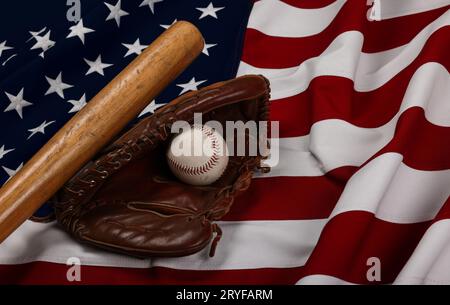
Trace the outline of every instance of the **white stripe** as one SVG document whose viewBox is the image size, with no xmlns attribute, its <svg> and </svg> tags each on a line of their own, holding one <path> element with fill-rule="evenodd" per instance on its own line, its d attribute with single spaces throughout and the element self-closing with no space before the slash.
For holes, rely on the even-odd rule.
<svg viewBox="0 0 450 305">
<path fill-rule="evenodd" d="M 450 195 L 450 169 L 439 171 L 423 171 L 414 169 L 402 163 L 402 155 L 395 153 L 386 153 L 372 160 L 350 178 L 330 217 L 349 211 L 367 211 L 373 213 L 379 219 L 394 223 L 413 223 L 433 220 Z"/>
<path fill-rule="evenodd" d="M 271 157 L 263 163 L 271 167 L 271 172 L 264 174 L 256 173 L 254 178 L 262 178 L 282 176 L 322 176 L 326 172 L 321 164 L 312 153 L 309 148 L 310 142 L 310 136 L 305 136 L 301 137 L 297 137 L 276 139 L 271 139 Z"/>
<path fill-rule="evenodd" d="M 272 167 L 269 173 L 255 176 L 259 177 L 296 176 L 320 176 L 334 169 L 344 166 L 360 166 L 374 154 L 386 145 L 391 139 L 394 133 L 396 120 L 380 127 L 371 129 L 367 128 L 360 128 L 342 120 L 332 119 L 317 122 L 313 125 L 309 136 L 279 139 L 279 144 L 271 144 L 271 155 L 269 159 L 266 163 Z M 298 147 L 294 149 L 292 143 L 298 143 Z"/>
<path fill-rule="evenodd" d="M 312 275 L 304 277 L 295 284 L 300 285 L 355 285 L 355 284 L 348 282 L 332 276 L 325 275 L 319 274 L 315 274 L 317 275 Z"/>
<path fill-rule="evenodd" d="M 447 12 L 424 28 L 417 36 L 406 45 L 385 51 L 374 53 L 362 53 L 363 36 L 360 32 L 354 31 L 345 32 L 339 35 L 320 56 L 308 59 L 296 67 L 281 69 L 267 69 L 254 67 L 242 62 L 239 68 L 238 75 L 249 74 L 261 74 L 267 77 L 271 83 L 273 99 L 279 99 L 299 94 L 307 89 L 311 80 L 318 76 L 329 75 L 345 77 L 354 81 L 355 90 L 365 92 L 375 90 L 386 83 L 414 61 L 421 51 L 428 38 L 439 29 L 450 24 L 450 11 Z"/>
<path fill-rule="evenodd" d="M 394 284 L 407 284 L 411 285 L 424 284 L 450 284 L 450 219 L 446 219 L 434 223 L 426 232 L 412 255 L 407 263 L 399 274 Z"/>
<path fill-rule="evenodd" d="M 258 221 L 224 222 L 219 223 L 223 231 L 223 236 L 217 247 L 216 255 L 211 259 L 208 255 L 209 247 L 198 253 L 187 257 L 175 258 L 136 259 L 99 250 L 95 248 L 84 246 L 74 241 L 54 223 L 48 224 L 40 224 L 27 221 L 5 241 L 0 246 L 0 264 L 20 264 L 35 261 L 45 261 L 65 264 L 69 257 L 78 257 L 83 265 L 110 266 L 122 267 L 145 268 L 156 266 L 168 267 L 178 269 L 209 270 L 242 269 L 273 267 L 295 267 L 304 265 L 317 242 L 325 220 L 302 220 L 298 221 Z"/>
<path fill-rule="evenodd" d="M 324 8 L 314 9 L 303 9 L 294 7 L 281 1 L 273 0 L 262 0 L 255 3 L 251 13 L 247 27 L 255 29 L 267 35 L 282 37 L 304 37 L 314 35 L 319 33 L 329 26 L 347 0 L 338 0 Z"/>
<path fill-rule="evenodd" d="M 450 127 L 450 105 L 449 101 L 450 93 L 450 75 L 445 67 L 438 63 L 431 62 L 423 65 L 417 70 L 411 79 L 403 99 L 401 107 L 399 112 L 403 112 L 408 109 L 414 107 L 422 107 L 425 111 L 425 116 L 429 122 L 439 126 Z"/>
<path fill-rule="evenodd" d="M 374 0 L 377 1 L 380 9 L 380 16 L 382 20 L 394 18 L 403 16 L 410 15 L 433 10 L 442 7 L 450 5 L 450 0 Z"/>
<path fill-rule="evenodd" d="M 448 100 L 450 93 L 450 75 L 444 67 L 437 63 L 432 62 L 423 65 L 417 70 L 411 79 L 403 99 L 399 112 L 386 124 L 377 128 L 363 128 L 355 126 L 345 121 L 336 119 L 330 119 L 317 122 L 312 126 L 310 134 L 306 136 L 276 139 L 272 139 L 271 148 L 271 157 L 266 163 L 272 167 L 271 172 L 256 177 L 296 176 L 319 176 L 334 169 L 344 166 L 360 166 L 388 143 L 393 138 L 398 119 L 403 112 L 413 107 L 420 107 L 424 109 L 427 120 L 436 125 L 445 126 L 450 126 L 450 104 Z"/>
</svg>

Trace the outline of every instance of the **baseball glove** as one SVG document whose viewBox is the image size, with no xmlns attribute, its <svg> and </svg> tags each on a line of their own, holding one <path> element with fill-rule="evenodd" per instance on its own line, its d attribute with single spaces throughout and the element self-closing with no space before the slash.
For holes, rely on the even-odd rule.
<svg viewBox="0 0 450 305">
<path fill-rule="evenodd" d="M 263 157 L 259 150 L 256 156 L 230 156 L 227 167 L 219 180 L 208 186 L 194 186 L 185 184 L 176 179 L 170 170 L 166 160 L 166 151 L 171 138 L 170 130 L 174 121 L 181 120 L 192 122 L 194 118 L 194 113 L 203 113 L 202 121 L 215 120 L 223 124 L 227 121 L 257 121 L 268 120 L 269 102 L 269 82 L 261 76 L 252 75 L 214 84 L 198 91 L 194 91 L 181 96 L 159 109 L 152 115 L 142 120 L 110 145 L 75 175 L 54 197 L 56 218 L 63 228 L 79 241 L 106 249 L 139 257 L 183 256 L 197 252 L 211 243 L 210 256 L 214 255 L 215 249 L 222 233 L 216 221 L 228 213 L 235 196 L 249 187 L 253 171 L 257 169 L 266 170 L 261 164 Z"/>
</svg>

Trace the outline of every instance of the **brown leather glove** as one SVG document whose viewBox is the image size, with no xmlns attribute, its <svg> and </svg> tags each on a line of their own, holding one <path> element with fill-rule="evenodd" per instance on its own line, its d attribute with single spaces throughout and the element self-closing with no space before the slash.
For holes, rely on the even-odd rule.
<svg viewBox="0 0 450 305">
<path fill-rule="evenodd" d="M 56 218 L 63 227 L 79 241 L 110 250 L 141 257 L 185 256 L 201 250 L 212 241 L 210 255 L 214 255 L 216 245 L 221 236 L 221 230 L 214 221 L 221 219 L 229 210 L 236 195 L 249 187 L 253 171 L 260 167 L 262 157 L 260 152 L 255 156 L 230 156 L 226 170 L 219 180 L 208 186 L 201 187 L 184 184 L 175 178 L 168 167 L 165 153 L 171 138 L 170 129 L 173 122 L 177 120 L 193 122 L 194 113 L 203 113 L 203 121 L 216 120 L 224 124 L 225 121 L 255 121 L 268 120 L 269 98 L 269 85 L 267 80 L 261 76 L 245 76 L 232 80 L 214 84 L 203 89 L 183 95 L 158 110 L 151 116 L 144 119 L 103 151 L 97 159 L 89 163 L 72 178 L 59 192 L 54 198 Z"/>
</svg>

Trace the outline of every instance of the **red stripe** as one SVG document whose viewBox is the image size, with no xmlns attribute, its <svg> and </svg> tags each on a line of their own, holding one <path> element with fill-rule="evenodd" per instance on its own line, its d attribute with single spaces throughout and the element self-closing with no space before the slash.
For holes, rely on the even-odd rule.
<svg viewBox="0 0 450 305">
<path fill-rule="evenodd" d="M 49 285 L 53 284 L 66 285 L 75 284 L 94 285 L 98 284 L 121 285 L 129 285 L 134 284 L 145 285 L 168 284 L 191 285 L 203 285 L 210 284 L 215 285 L 252 284 L 256 285 L 273 284 L 294 284 L 300 276 L 302 267 L 290 268 L 268 268 L 241 270 L 225 270 L 211 271 L 179 270 L 160 267 L 156 267 L 147 269 L 89 266 L 81 266 L 81 282 L 68 282 L 66 275 L 69 267 L 63 264 L 50 263 L 46 262 L 34 262 L 29 264 L 17 265 L 0 265 L 0 284 L 30 284 Z"/>
<path fill-rule="evenodd" d="M 300 219 L 318 219 L 328 217 L 333 209 L 346 183 L 357 168 L 349 166 L 333 170 L 323 176 L 313 177 L 278 177 L 254 179 L 249 190 L 237 198 L 230 212 L 223 220 L 277 220 Z M 382 149 L 368 159 L 366 163 L 382 154 L 389 152 L 396 152 L 403 155 L 403 163 L 415 169 L 429 171 L 450 169 L 450 140 L 450 127 L 443 127 L 432 124 L 425 117 L 423 109 L 418 107 L 414 107 L 407 110 L 400 116 L 393 139 Z"/>
<path fill-rule="evenodd" d="M 430 223 L 400 224 L 392 223 L 375 218 L 372 213 L 357 211 L 352 211 L 335 216 L 325 227 L 319 240 L 305 267 L 303 276 L 315 274 L 323 274 L 336 277 L 343 280 L 355 283 L 366 284 L 392 283 L 411 255 Z M 369 282 L 366 276 L 369 267 L 366 262 L 372 257 L 379 258 L 381 263 L 381 282 Z"/>
<path fill-rule="evenodd" d="M 377 219 L 372 213 L 359 211 L 346 212 L 336 216 L 327 223 L 315 248 L 304 268 L 302 276 L 317 274 L 323 274 L 333 276 L 349 282 L 364 284 L 380 284 L 367 281 L 366 275 L 368 268 L 367 259 L 371 257 L 379 257 L 381 264 L 381 283 L 392 283 L 408 260 L 426 231 L 430 226 L 438 221 L 450 218 L 450 196 L 433 221 L 409 224 L 397 224 Z"/>
<path fill-rule="evenodd" d="M 387 152 L 397 152 L 403 155 L 403 163 L 415 169 L 427 171 L 450 169 L 450 127 L 443 127 L 432 124 L 425 117 L 424 108 L 412 107 L 402 114 L 397 125 L 394 137 L 389 144 L 384 147 L 381 151 L 374 155 L 372 159 Z"/>
<path fill-rule="evenodd" d="M 298 8 L 309 9 L 315 9 L 325 7 L 335 2 L 337 0 L 282 0 L 282 2 Z"/>
<path fill-rule="evenodd" d="M 254 29 L 247 29 L 242 57 L 243 61 L 253 66 L 261 68 L 284 68 L 296 66 L 309 58 L 319 56 L 331 43 L 337 36 L 344 32 L 353 30 L 360 31 L 364 36 L 363 51 L 370 53 L 382 51 L 400 46 L 408 43 L 428 24 L 436 19 L 447 11 L 446 7 L 427 12 L 382 21 L 372 22 L 368 21 L 366 17 L 367 7 L 364 1 L 347 1 L 333 22 L 322 32 L 312 36 L 296 38 L 277 37 L 266 35 Z"/>
<path fill-rule="evenodd" d="M 431 36 L 418 56 L 410 65 L 378 89 L 368 92 L 358 92 L 353 89 L 353 81 L 346 78 L 331 76 L 321 76 L 312 80 L 307 90 L 294 96 L 274 101 L 271 105 L 271 120 L 280 121 L 280 137 L 292 137 L 308 134 L 312 125 L 316 122 L 327 119 L 341 119 L 359 127 L 372 128 L 381 126 L 388 122 L 398 111 L 411 78 L 420 66 L 429 62 L 438 62 L 450 70 L 450 57 L 442 46 L 447 44 L 450 33 L 450 26 L 437 31 Z"/>
<path fill-rule="evenodd" d="M 253 180 L 249 189 L 241 195 L 237 197 L 230 211 L 222 220 L 240 221 L 245 220 L 288 220 L 311 219 L 321 219 L 329 217 L 344 187 L 346 182 L 356 169 L 355 167 L 344 167 L 328 172 L 326 176 L 312 177 L 279 177 L 256 179 Z"/>
</svg>

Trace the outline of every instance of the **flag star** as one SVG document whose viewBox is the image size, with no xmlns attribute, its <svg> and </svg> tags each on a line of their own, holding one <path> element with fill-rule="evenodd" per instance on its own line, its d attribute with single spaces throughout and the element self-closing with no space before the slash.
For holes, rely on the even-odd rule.
<svg viewBox="0 0 450 305">
<path fill-rule="evenodd" d="M 167 25 L 160 24 L 161 27 L 165 29 L 167 29 L 178 21 L 176 18 L 171 24 Z"/>
<path fill-rule="evenodd" d="M 82 18 L 76 25 L 70 27 L 71 32 L 70 32 L 66 38 L 69 38 L 77 36 L 81 41 L 84 45 L 85 39 L 85 34 L 90 33 L 96 31 L 89 28 L 84 27 Z"/>
<path fill-rule="evenodd" d="M 104 4 L 107 6 L 110 11 L 110 13 L 106 19 L 106 21 L 114 19 L 115 20 L 118 27 L 120 27 L 120 21 L 121 17 L 128 15 L 129 15 L 129 13 L 121 9 L 121 0 L 118 0 L 118 1 L 114 6 L 110 4 L 105 2 Z"/>
<path fill-rule="evenodd" d="M 217 15 L 216 13 L 221 10 L 225 8 L 226 7 L 214 7 L 211 1 L 208 6 L 204 8 L 195 8 L 203 13 L 201 15 L 199 18 L 200 19 L 210 16 L 214 18 L 218 19 Z"/>
<path fill-rule="evenodd" d="M 2 167 L 6 173 L 7 173 L 9 177 L 6 182 L 10 180 L 18 171 L 22 169 L 23 165 L 23 163 L 21 163 L 17 169 L 13 170 L 3 166 Z"/>
<path fill-rule="evenodd" d="M 3 51 L 11 49 L 13 49 L 12 47 L 6 46 L 6 40 L 1 43 L 0 44 L 0 58 L 2 55 Z"/>
<path fill-rule="evenodd" d="M 47 121 L 44 121 L 42 124 L 34 128 L 27 130 L 32 133 L 30 135 L 27 139 L 29 139 L 36 134 L 39 133 L 45 134 L 45 128 L 54 123 L 56 121 L 51 121 L 47 123 Z"/>
<path fill-rule="evenodd" d="M 5 145 L 3 145 L 0 149 L 0 159 L 1 159 L 7 154 L 12 151 L 16 150 L 14 149 L 5 149 Z"/>
<path fill-rule="evenodd" d="M 82 94 L 84 95 L 78 100 L 69 100 L 68 103 L 71 103 L 73 106 L 69 111 L 68 113 L 78 112 L 80 110 L 86 105 L 86 94 Z"/>
<path fill-rule="evenodd" d="M 197 86 L 198 87 L 201 84 L 207 81 L 207 80 L 196 81 L 194 76 L 188 83 L 180 84 L 175 85 L 182 88 L 183 88 L 179 95 L 181 95 L 186 92 L 193 90 L 198 90 Z"/>
<path fill-rule="evenodd" d="M 128 44 L 122 43 L 122 45 L 126 47 L 128 50 L 124 57 L 126 57 L 132 54 L 135 54 L 140 55 L 142 52 L 147 46 L 148 45 L 142 45 L 140 44 L 140 40 L 139 38 L 132 44 Z"/>
<path fill-rule="evenodd" d="M 29 31 L 29 32 L 31 36 L 26 42 L 27 42 L 33 39 L 33 38 L 36 39 L 36 37 L 40 35 L 42 33 L 46 31 L 46 27 L 45 27 L 40 30 L 35 32 L 33 31 Z"/>
<path fill-rule="evenodd" d="M 44 57 L 45 50 L 46 51 L 55 45 L 55 41 L 50 40 L 51 30 L 50 30 L 43 36 L 36 35 L 34 38 L 35 38 L 37 42 L 35 44 L 31 49 L 31 50 L 40 48 L 41 50 L 42 48 L 42 53 L 39 55 L 42 57 Z"/>
<path fill-rule="evenodd" d="M 84 59 L 87 64 L 89 65 L 89 69 L 86 73 L 85 75 L 88 75 L 92 73 L 96 72 L 103 76 L 104 76 L 104 69 L 108 67 L 112 66 L 112 64 L 102 63 L 101 55 L 99 55 L 95 61 L 91 61 L 86 59 Z"/>
<path fill-rule="evenodd" d="M 28 102 L 23 98 L 24 88 L 22 88 L 18 94 L 19 95 L 15 96 L 6 92 L 5 93 L 10 101 L 10 105 L 3 111 L 6 112 L 13 110 L 16 110 L 21 119 L 23 118 L 23 108 L 34 104 Z"/>
<path fill-rule="evenodd" d="M 164 0 L 143 0 L 143 1 L 140 5 L 140 7 L 148 5 L 152 13 L 154 14 L 154 5 L 159 2 L 161 2 Z"/>
<path fill-rule="evenodd" d="M 62 80 L 62 72 L 60 72 L 56 79 L 52 79 L 46 76 L 45 77 L 48 82 L 50 86 L 45 95 L 48 95 L 52 93 L 56 93 L 62 98 L 64 98 L 64 90 L 73 87 L 72 85 L 64 83 Z"/>
<path fill-rule="evenodd" d="M 148 113 L 154 113 L 156 109 L 160 107 L 161 106 L 160 104 L 156 104 L 156 102 L 154 99 L 152 102 L 147 105 L 144 109 L 138 116 L 139 117 L 140 117 Z"/>
<path fill-rule="evenodd" d="M 216 44 L 208 44 L 204 43 L 204 47 L 202 51 L 202 53 L 208 56 L 209 56 L 209 52 L 208 49 L 213 47 L 218 45 Z"/>
</svg>

